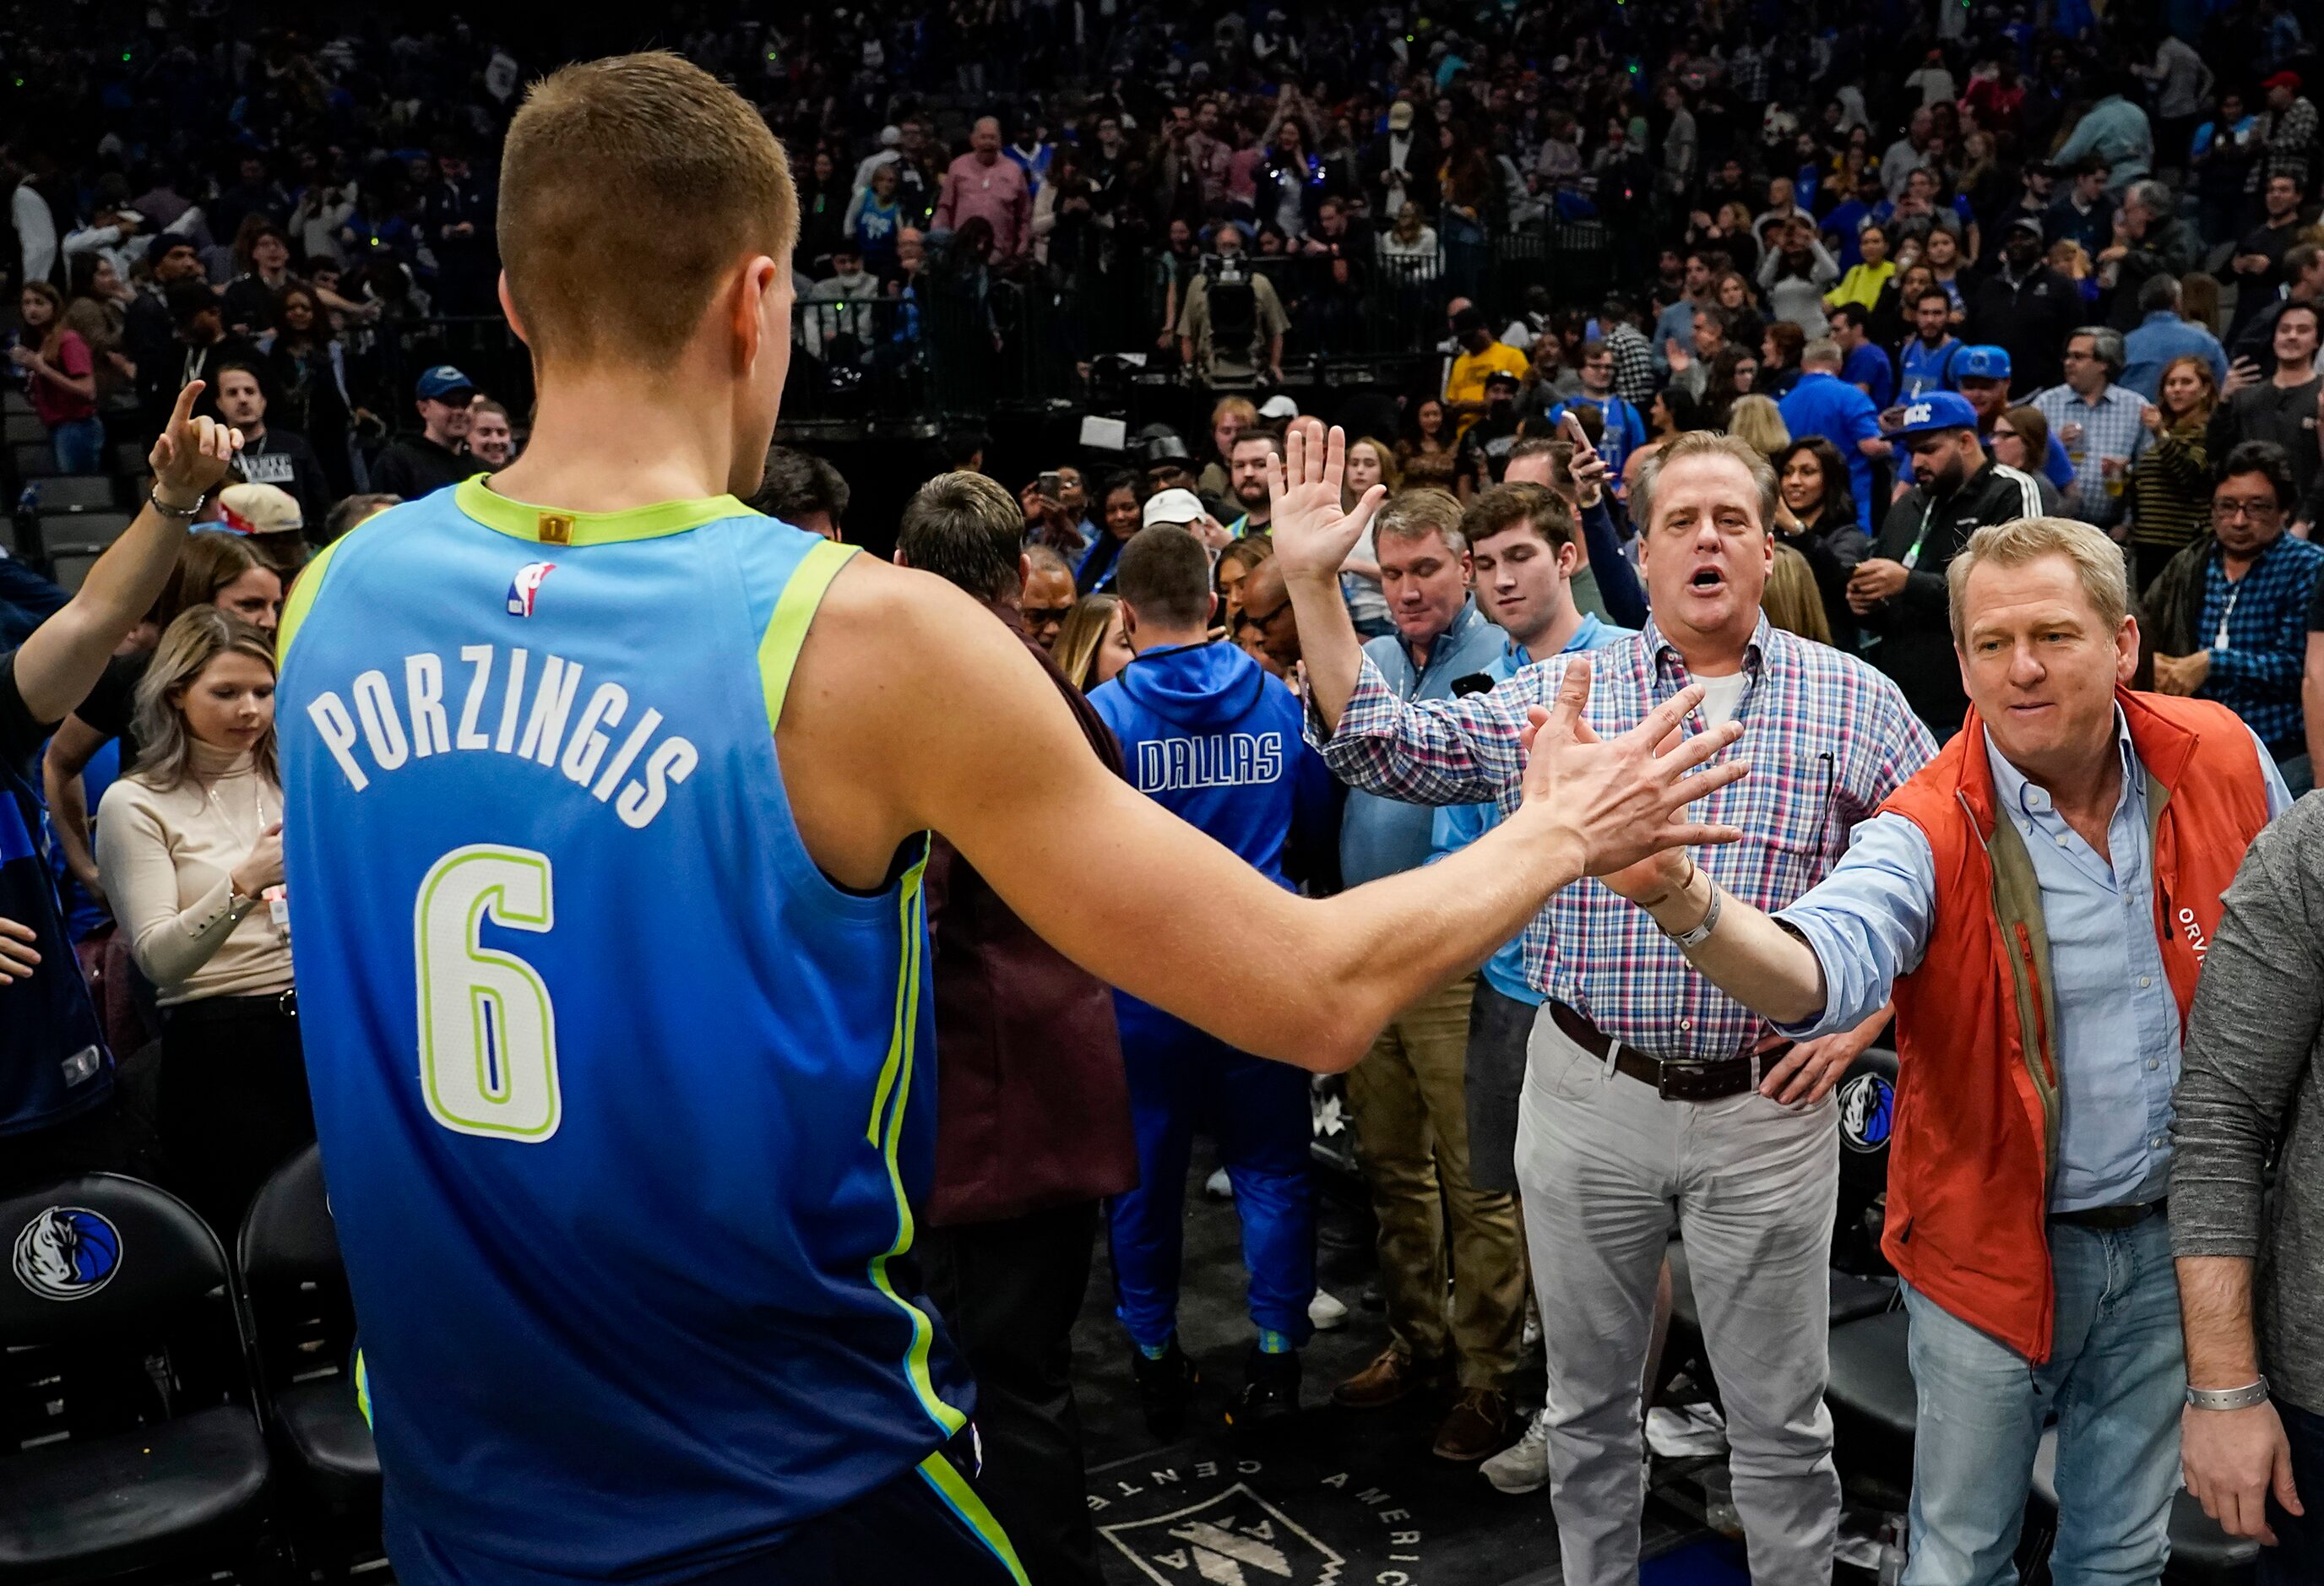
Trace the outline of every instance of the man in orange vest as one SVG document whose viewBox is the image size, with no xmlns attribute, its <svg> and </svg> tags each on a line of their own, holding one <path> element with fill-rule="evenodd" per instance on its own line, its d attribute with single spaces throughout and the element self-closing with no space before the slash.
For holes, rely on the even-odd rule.
<svg viewBox="0 0 2324 1586">
<path fill-rule="evenodd" d="M 2156 1580 L 2165 1561 L 2186 1379 L 2167 1210 L 2172 1088 L 2200 959 L 2247 844 L 2290 799 L 2265 749 L 2224 706 L 2127 691 L 2139 650 L 2119 548 L 2091 526 L 2042 517 L 1981 528 L 1947 570 L 1953 635 L 1970 707 L 1962 733 L 1855 832 L 1849 853 L 1822 883 L 1772 917 L 1724 894 L 1682 853 L 1606 878 L 1646 910 L 1709 979 L 1800 1039 L 1853 1026 L 1894 994 L 1900 1058 L 1884 1250 L 1904 1278 L 1918 1404 L 1907 1586 L 1974 1586 L 2015 1579 L 2012 1557 L 2043 1423 L 2058 1417 L 2060 1525 L 2052 1567 L 2060 1579 Z"/>
</svg>

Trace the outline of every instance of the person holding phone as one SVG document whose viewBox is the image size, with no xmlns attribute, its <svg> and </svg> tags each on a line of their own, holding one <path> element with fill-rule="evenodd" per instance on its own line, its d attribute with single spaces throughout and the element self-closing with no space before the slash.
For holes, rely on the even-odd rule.
<svg viewBox="0 0 2324 1586">
<path fill-rule="evenodd" d="M 140 757 L 99 807 L 97 852 L 106 889 L 139 969 L 155 984 L 164 1022 L 159 1123 L 176 1190 L 216 1228 L 235 1228 L 261 1185 L 281 1160 L 313 1139 L 282 887 L 282 797 L 275 763 L 273 636 L 207 604 L 184 610 L 166 629 L 136 692 Z"/>
</svg>

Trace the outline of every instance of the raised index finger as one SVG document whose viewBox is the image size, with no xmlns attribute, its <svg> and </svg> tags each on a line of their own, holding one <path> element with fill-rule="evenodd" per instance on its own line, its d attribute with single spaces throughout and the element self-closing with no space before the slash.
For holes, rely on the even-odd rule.
<svg viewBox="0 0 2324 1586">
<path fill-rule="evenodd" d="M 194 404 L 206 388 L 206 383 L 198 377 L 187 383 L 181 389 L 178 396 L 166 429 L 172 430 L 181 430 L 189 420 Z"/>
</svg>

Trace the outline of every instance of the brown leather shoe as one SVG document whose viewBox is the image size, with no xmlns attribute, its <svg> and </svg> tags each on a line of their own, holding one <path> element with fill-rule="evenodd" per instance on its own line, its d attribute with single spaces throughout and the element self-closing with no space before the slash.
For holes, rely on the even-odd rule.
<svg viewBox="0 0 2324 1586">
<path fill-rule="evenodd" d="M 1336 1403 L 1353 1409 L 1376 1409 L 1397 1403 L 1416 1391 L 1442 1384 L 1442 1366 L 1417 1362 L 1392 1344 L 1359 1372 L 1337 1385 L 1333 1395 Z"/>
<path fill-rule="evenodd" d="M 1505 1395 L 1490 1389 L 1471 1388 L 1463 1390 L 1437 1428 L 1433 1452 L 1440 1458 L 1461 1463 L 1477 1463 L 1500 1450 L 1508 1441 L 1509 1403 Z"/>
</svg>

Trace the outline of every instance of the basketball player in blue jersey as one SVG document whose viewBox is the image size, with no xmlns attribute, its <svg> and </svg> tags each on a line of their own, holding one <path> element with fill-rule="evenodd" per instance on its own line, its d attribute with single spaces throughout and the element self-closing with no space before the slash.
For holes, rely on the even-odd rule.
<svg viewBox="0 0 2324 1586">
<path fill-rule="evenodd" d="M 360 1323 L 393 1569 L 406 1586 L 1024 1581 L 973 1486 L 972 1389 L 915 1286 L 913 1208 L 930 1177 L 934 1113 L 919 879 L 927 831 L 942 831 L 1032 927 L 1095 974 L 1252 1054 L 1334 1070 L 1352 1064 L 1392 1010 L 1478 964 L 1563 885 L 1674 844 L 1733 839 L 1683 818 L 1685 805 L 1738 772 L 1687 773 L 1731 739 L 1726 729 L 1657 751 L 1701 695 L 1691 688 L 1619 741 L 1582 742 L 1582 681 L 1542 720 L 1524 804 L 1500 828 L 1447 862 L 1321 902 L 1294 897 L 1105 770 L 1023 645 L 960 590 L 749 512 L 788 366 L 797 206 L 783 154 L 752 106 L 675 55 L 637 55 L 563 69 L 533 88 L 507 134 L 499 203 L 503 306 L 533 355 L 539 402 L 530 447 L 512 466 L 374 517 L 310 565 L 283 616 L 281 704 L 289 903 L 318 1128 Z M 1292 443 L 1294 496 L 1338 505 L 1344 446 Z"/>
</svg>

